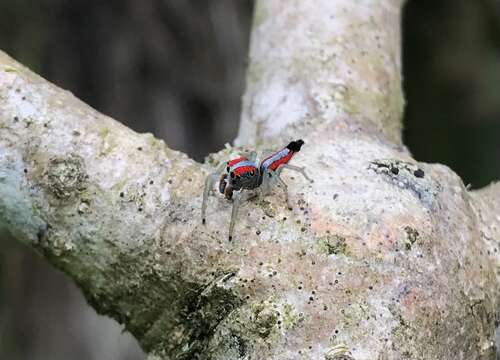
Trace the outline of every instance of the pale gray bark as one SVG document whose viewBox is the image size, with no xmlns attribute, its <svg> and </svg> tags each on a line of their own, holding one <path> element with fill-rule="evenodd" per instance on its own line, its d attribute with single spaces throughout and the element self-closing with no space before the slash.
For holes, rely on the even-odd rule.
<svg viewBox="0 0 500 360">
<path fill-rule="evenodd" d="M 1 52 L 0 57 L 0 219 L 18 239 L 33 247 L 78 282 L 92 307 L 124 324 L 154 359 L 494 359 L 495 322 L 498 306 L 498 204 L 493 200 L 499 186 L 471 195 L 457 175 L 445 166 L 417 163 L 401 143 L 400 122 L 403 105 L 400 76 L 400 0 L 259 1 L 256 11 L 244 114 L 238 141 L 249 148 L 231 147 L 211 156 L 208 164 L 198 164 L 147 134 L 137 134 L 99 113 L 34 74 Z M 315 181 L 312 185 L 298 176 L 285 176 L 295 209 L 288 211 L 280 189 L 273 194 L 244 204 L 233 242 L 226 241 L 231 205 L 222 199 L 211 197 L 206 227 L 200 224 L 200 205 L 204 178 L 219 162 L 250 148 L 279 147 L 293 138 L 303 138 L 306 144 L 293 163 L 305 167 Z"/>
</svg>

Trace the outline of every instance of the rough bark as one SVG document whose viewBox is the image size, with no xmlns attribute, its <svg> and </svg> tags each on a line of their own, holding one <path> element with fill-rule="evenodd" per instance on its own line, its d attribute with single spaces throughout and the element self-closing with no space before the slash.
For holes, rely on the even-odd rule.
<svg viewBox="0 0 500 360">
<path fill-rule="evenodd" d="M 471 192 L 472 198 L 472 207 L 476 214 L 478 221 L 478 225 L 483 244 L 482 250 L 487 253 L 494 268 L 497 278 L 497 284 L 500 283 L 500 204 L 500 183 L 497 182 L 479 190 Z"/>
<path fill-rule="evenodd" d="M 219 162 L 247 149 L 235 146 L 210 156 L 206 164 L 198 164 L 148 134 L 137 134 L 91 108 L 27 70 L 6 55 L 0 53 L 0 219 L 16 237 L 38 251 L 77 282 L 94 308 L 124 324 L 154 359 L 495 359 L 494 336 L 498 299 L 497 270 L 498 206 L 490 197 L 498 187 L 471 195 L 458 176 L 445 166 L 417 163 L 401 143 L 400 136 L 402 106 L 399 33 L 400 1 L 309 1 L 259 1 L 256 11 L 244 114 L 238 143 L 264 148 L 301 137 L 307 142 L 294 164 L 305 167 L 316 182 L 309 184 L 299 177 L 286 177 L 295 209 L 288 211 L 281 192 L 244 204 L 232 243 L 226 240 L 231 205 L 220 198 L 210 198 L 207 226 L 200 225 L 200 210 L 203 179 Z"/>
<path fill-rule="evenodd" d="M 401 67 L 400 20 L 401 0 L 366 1 L 327 1 L 294 0 L 290 1 L 257 1 L 255 10 L 251 41 L 250 62 L 247 74 L 247 87 L 238 143 L 257 143 L 279 137 L 283 140 L 311 130 L 345 121 L 359 126 L 365 132 L 378 132 L 397 144 L 401 144 L 401 119 L 404 101 L 401 89 Z"/>
</svg>

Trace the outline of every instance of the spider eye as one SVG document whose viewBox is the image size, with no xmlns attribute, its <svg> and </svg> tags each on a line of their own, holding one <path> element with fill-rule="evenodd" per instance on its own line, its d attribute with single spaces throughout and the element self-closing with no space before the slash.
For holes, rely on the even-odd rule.
<svg viewBox="0 0 500 360">
<path fill-rule="evenodd" d="M 231 172 L 230 174 L 231 178 L 234 178 L 235 176 L 234 172 Z"/>
<path fill-rule="evenodd" d="M 230 169 L 229 165 L 226 169 L 226 170 L 228 173 Z"/>
</svg>

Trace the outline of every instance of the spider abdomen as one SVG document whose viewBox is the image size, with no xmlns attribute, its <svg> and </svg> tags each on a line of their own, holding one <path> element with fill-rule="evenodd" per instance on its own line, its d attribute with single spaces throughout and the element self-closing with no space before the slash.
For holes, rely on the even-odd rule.
<svg viewBox="0 0 500 360">
<path fill-rule="evenodd" d="M 286 147 L 264 159 L 261 163 L 260 170 L 263 174 L 264 171 L 269 170 L 276 171 L 281 165 L 286 164 L 291 160 L 295 153 L 299 152 L 303 144 L 304 144 L 303 140 L 297 140 L 289 143 Z"/>
</svg>

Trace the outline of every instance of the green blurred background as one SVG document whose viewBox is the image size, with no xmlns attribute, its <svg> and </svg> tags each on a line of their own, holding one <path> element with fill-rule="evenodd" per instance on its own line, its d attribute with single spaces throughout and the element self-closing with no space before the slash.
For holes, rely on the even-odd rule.
<svg viewBox="0 0 500 360">
<path fill-rule="evenodd" d="M 152 132 L 172 147 L 186 152 L 198 160 L 232 140 L 237 132 L 253 4 L 252 0 L 123 0 L 117 1 L 79 0 L 0 0 L 0 48 L 49 80 L 70 91 L 100 111 L 117 119 L 136 130 Z M 500 177 L 500 0 L 409 0 L 404 12 L 404 86 L 407 100 L 404 137 L 407 145 L 419 161 L 445 163 L 476 189 Z M 145 359 L 131 336 L 121 333 L 121 327 L 112 321 L 97 315 L 87 306 L 78 289 L 64 276 L 21 245 L 10 239 L 5 230 L 0 229 L 0 359 L 28 360 Z"/>
</svg>

